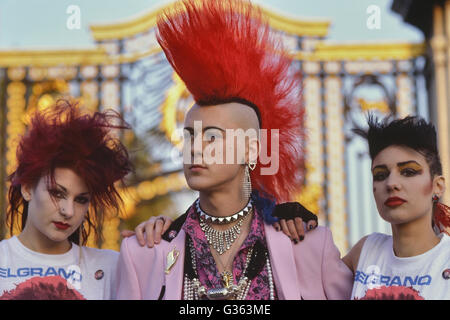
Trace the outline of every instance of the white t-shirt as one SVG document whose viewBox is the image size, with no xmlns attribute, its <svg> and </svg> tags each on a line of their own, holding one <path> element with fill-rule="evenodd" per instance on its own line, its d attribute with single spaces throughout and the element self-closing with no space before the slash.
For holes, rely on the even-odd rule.
<svg viewBox="0 0 450 320">
<path fill-rule="evenodd" d="M 352 295 L 352 299 L 401 299 L 450 300 L 450 237 L 444 234 L 438 235 L 441 239 L 437 245 L 425 253 L 416 256 L 400 258 L 394 255 L 392 236 L 378 233 L 373 233 L 366 238 L 361 252 L 357 269 L 355 273 Z"/>
<path fill-rule="evenodd" d="M 42 299 L 81 299 L 96 300 L 111 299 L 115 288 L 116 269 L 119 253 L 112 250 L 98 249 L 86 247 L 80 247 L 72 242 L 72 249 L 63 254 L 44 254 L 33 251 L 24 246 L 16 236 L 0 242 L 0 299 L 34 299 L 38 297 Z"/>
</svg>

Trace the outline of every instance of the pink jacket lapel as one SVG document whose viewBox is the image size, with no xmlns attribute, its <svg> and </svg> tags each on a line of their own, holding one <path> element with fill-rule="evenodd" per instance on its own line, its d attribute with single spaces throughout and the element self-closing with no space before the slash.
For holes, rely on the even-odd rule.
<svg viewBox="0 0 450 320">
<path fill-rule="evenodd" d="M 300 289 L 298 286 L 298 279 L 297 270 L 294 258 L 292 245 L 290 240 L 282 231 L 278 232 L 270 225 L 264 224 L 265 228 L 266 239 L 270 256 L 270 260 L 272 267 L 275 284 L 279 299 L 293 300 L 297 300 L 301 299 L 301 294 Z"/>
<path fill-rule="evenodd" d="M 179 251 L 179 255 L 177 261 L 171 269 L 169 274 L 165 274 L 165 281 L 166 289 L 165 300 L 181 300 L 182 296 L 182 290 L 184 266 L 185 250 L 185 232 L 181 229 L 178 236 L 170 242 L 164 251 L 164 263 L 166 260 L 167 254 L 175 248 Z M 166 267 L 164 264 L 164 268 Z"/>
</svg>

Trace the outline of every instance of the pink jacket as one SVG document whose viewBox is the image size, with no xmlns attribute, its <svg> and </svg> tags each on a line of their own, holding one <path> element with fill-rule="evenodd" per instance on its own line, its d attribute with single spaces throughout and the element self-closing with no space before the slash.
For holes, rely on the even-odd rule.
<svg viewBox="0 0 450 320">
<path fill-rule="evenodd" d="M 353 274 L 340 259 L 340 254 L 332 239 L 332 235 L 329 229 L 324 227 L 319 227 L 307 233 L 304 240 L 295 245 L 281 232 L 276 232 L 272 226 L 265 224 L 266 239 L 269 250 L 275 285 L 279 299 L 295 300 L 300 299 L 350 299 L 353 281 Z M 141 247 L 134 237 L 124 239 L 121 246 L 117 277 L 117 294 L 116 299 L 147 299 L 154 300 L 161 298 L 168 300 L 177 300 L 182 299 L 185 239 L 185 232 L 181 229 L 177 236 L 170 242 L 164 240 L 158 245 L 153 248 Z M 175 248 L 180 252 L 177 261 L 168 274 L 165 275 L 166 255 Z M 162 298 L 162 286 L 166 287 Z"/>
</svg>

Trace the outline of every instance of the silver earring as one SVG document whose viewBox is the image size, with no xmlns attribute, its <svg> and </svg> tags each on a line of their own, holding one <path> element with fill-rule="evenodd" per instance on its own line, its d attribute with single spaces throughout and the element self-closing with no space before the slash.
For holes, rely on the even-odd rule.
<svg viewBox="0 0 450 320">
<path fill-rule="evenodd" d="M 246 199 L 250 198 L 252 191 L 251 176 L 250 178 L 249 167 L 250 169 L 250 170 L 254 170 L 256 163 L 249 163 L 249 164 L 245 166 L 245 173 L 243 186 L 243 190 L 245 199 Z"/>
</svg>

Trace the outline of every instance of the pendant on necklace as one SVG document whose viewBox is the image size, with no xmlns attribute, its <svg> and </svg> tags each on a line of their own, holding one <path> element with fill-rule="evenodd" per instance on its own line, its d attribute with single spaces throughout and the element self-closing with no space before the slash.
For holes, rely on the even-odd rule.
<svg viewBox="0 0 450 320">
<path fill-rule="evenodd" d="M 221 273 L 221 275 L 222 281 L 225 287 L 226 288 L 230 288 L 233 282 L 233 276 L 229 271 L 225 271 Z"/>
</svg>

